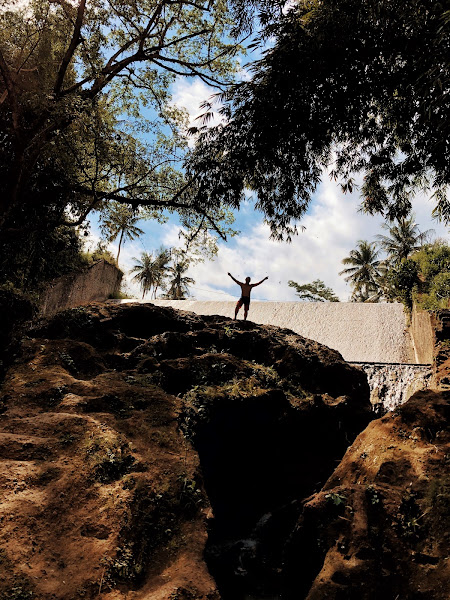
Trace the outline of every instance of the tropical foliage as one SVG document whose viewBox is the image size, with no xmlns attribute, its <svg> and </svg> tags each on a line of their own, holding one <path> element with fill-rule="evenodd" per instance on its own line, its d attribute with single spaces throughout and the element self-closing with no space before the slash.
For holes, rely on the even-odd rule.
<svg viewBox="0 0 450 600">
<path fill-rule="evenodd" d="M 401 301 L 408 309 L 412 309 L 413 299 L 413 291 L 416 290 L 420 282 L 418 264 L 411 258 L 404 258 L 392 266 L 387 273 L 386 278 L 387 285 L 385 294 L 388 300 L 393 301 Z"/>
<path fill-rule="evenodd" d="M 324 171 L 329 170 L 345 191 L 353 191 L 355 173 L 364 176 L 362 191 L 364 211 L 382 214 L 391 220 L 406 218 L 411 208 L 411 198 L 415 189 L 430 186 L 434 193 L 435 215 L 450 223 L 450 203 L 446 193 L 450 179 L 450 115 L 449 40 L 450 22 L 445 3 L 432 0 L 367 0 L 299 0 L 288 4 L 290 8 L 276 25 L 270 24 L 271 46 L 252 68 L 252 79 L 235 86 L 221 97 L 228 122 L 211 129 L 198 129 L 198 145 L 187 163 L 189 176 L 199 180 L 198 198 L 212 197 L 238 207 L 247 186 L 257 194 L 256 207 L 264 213 L 275 237 L 288 236 L 296 229 L 292 221 L 304 215 Z"/>
<path fill-rule="evenodd" d="M 412 297 L 423 309 L 433 310 L 450 307 L 450 246 L 447 241 L 438 240 L 431 244 L 426 244 L 416 253 L 411 257 L 417 266 L 419 277 L 419 282 L 416 288 L 412 288 Z"/>
<path fill-rule="evenodd" d="M 189 294 L 189 287 L 195 284 L 195 280 L 187 275 L 187 271 L 191 265 L 201 260 L 194 255 L 189 257 L 186 251 L 178 249 L 168 249 L 161 247 L 157 252 L 153 253 L 142 252 L 140 259 L 129 272 L 134 273 L 133 280 L 139 283 L 144 296 L 150 292 L 150 298 L 156 298 L 159 289 L 164 292 L 162 298 L 176 300 L 184 300 Z"/>
<path fill-rule="evenodd" d="M 387 260 L 389 264 L 393 265 L 408 257 L 414 252 L 420 249 L 429 237 L 432 231 L 420 232 L 418 226 L 414 221 L 414 217 L 410 216 L 409 218 L 401 219 L 395 224 L 386 223 L 381 226 L 388 231 L 388 235 L 384 235 L 380 234 L 376 236 L 380 247 L 387 255 Z"/>
<path fill-rule="evenodd" d="M 382 265 L 379 256 L 379 252 L 376 248 L 376 244 L 363 240 L 359 240 L 356 248 L 350 251 L 349 256 L 344 258 L 341 262 L 345 265 L 350 265 L 338 274 L 345 276 L 345 281 L 350 282 L 353 290 L 352 296 L 352 300 L 358 302 L 377 301 L 379 298 L 379 288 L 378 281 L 381 274 L 380 270 Z"/>
<path fill-rule="evenodd" d="M 389 235 L 378 235 L 379 250 L 376 242 L 359 241 L 357 247 L 342 262 L 353 266 L 340 272 L 352 286 L 352 301 L 377 302 L 381 300 L 401 302 L 410 310 L 415 302 L 419 307 L 431 310 L 450 307 L 450 247 L 447 241 L 441 240 L 425 243 L 431 232 L 421 233 L 412 218 L 384 226 Z M 385 259 L 379 260 L 380 250 L 388 253 Z"/>
<path fill-rule="evenodd" d="M 144 234 L 144 231 L 136 226 L 141 218 L 138 211 L 129 206 L 118 203 L 114 201 L 108 204 L 101 217 L 101 230 L 107 242 L 111 242 L 115 240 L 119 237 L 118 250 L 116 260 L 118 264 L 122 244 L 127 241 L 131 241 Z"/>
<path fill-rule="evenodd" d="M 142 252 L 140 260 L 135 258 L 133 260 L 137 261 L 129 273 L 134 273 L 133 280 L 139 283 L 141 289 L 143 294 L 142 299 L 147 293 L 151 292 L 151 298 L 156 298 L 158 289 L 162 287 L 169 268 L 168 265 L 171 259 L 171 251 L 162 247 L 155 253 Z"/>
<path fill-rule="evenodd" d="M 322 280 L 318 279 L 310 283 L 301 285 L 291 280 L 288 281 L 288 285 L 296 290 L 296 293 L 299 298 L 304 301 L 317 302 L 339 302 L 339 298 L 335 294 L 332 289 L 326 286 Z"/>
<path fill-rule="evenodd" d="M 165 298 L 173 300 L 184 300 L 189 294 L 189 286 L 194 285 L 196 280 L 186 275 L 190 265 L 190 261 L 188 259 L 181 256 L 177 256 L 173 264 L 167 269 L 167 281 L 165 284 L 166 292 L 164 296 Z"/>
</svg>

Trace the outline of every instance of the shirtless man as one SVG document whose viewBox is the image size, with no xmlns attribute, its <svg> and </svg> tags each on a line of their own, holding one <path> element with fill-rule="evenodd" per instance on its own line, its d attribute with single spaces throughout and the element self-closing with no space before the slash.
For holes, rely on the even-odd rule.
<svg viewBox="0 0 450 600">
<path fill-rule="evenodd" d="M 250 284 L 250 277 L 246 277 L 245 284 L 237 280 L 229 273 L 228 274 L 233 280 L 236 283 L 241 287 L 241 296 L 236 305 L 235 311 L 235 315 L 234 319 L 236 320 L 240 308 L 244 305 L 244 319 L 246 321 L 250 303 L 250 295 L 252 288 L 256 287 L 269 278 L 266 277 L 257 283 L 253 284 Z"/>
</svg>

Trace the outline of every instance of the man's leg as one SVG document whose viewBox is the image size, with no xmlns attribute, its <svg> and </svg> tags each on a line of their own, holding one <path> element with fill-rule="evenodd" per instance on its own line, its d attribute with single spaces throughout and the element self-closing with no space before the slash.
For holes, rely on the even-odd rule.
<svg viewBox="0 0 450 600">
<path fill-rule="evenodd" d="M 242 305 L 242 304 L 239 299 L 236 305 L 235 309 L 235 313 L 234 320 L 238 319 L 237 318 L 238 313 Z"/>
<path fill-rule="evenodd" d="M 244 320 L 247 320 L 248 308 L 248 307 L 246 304 L 244 307 Z"/>
</svg>

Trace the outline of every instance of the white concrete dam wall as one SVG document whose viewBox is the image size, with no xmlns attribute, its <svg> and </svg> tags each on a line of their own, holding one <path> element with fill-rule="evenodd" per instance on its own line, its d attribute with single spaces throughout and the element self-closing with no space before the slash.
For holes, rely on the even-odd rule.
<svg viewBox="0 0 450 600">
<path fill-rule="evenodd" d="M 290 329 L 303 336 L 323 344 L 340 352 L 346 361 L 394 363 L 414 362 L 412 347 L 409 334 L 406 329 L 406 317 L 401 304 L 328 303 L 290 302 L 271 302 L 255 300 L 251 302 L 248 320 L 260 324 L 268 324 Z M 201 315 L 217 315 L 233 317 L 235 305 L 234 301 L 208 301 L 186 300 L 182 301 L 154 300 L 154 304 L 194 312 Z M 243 316 L 242 308 L 238 318 Z"/>
</svg>

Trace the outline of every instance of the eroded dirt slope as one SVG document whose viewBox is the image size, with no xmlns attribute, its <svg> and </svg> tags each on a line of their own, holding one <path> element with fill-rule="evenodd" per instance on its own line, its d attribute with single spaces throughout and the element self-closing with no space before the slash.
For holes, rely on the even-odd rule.
<svg viewBox="0 0 450 600">
<path fill-rule="evenodd" d="M 285 330 L 232 321 L 222 317 L 202 317 L 147 305 L 94 305 L 62 313 L 31 331 L 4 382 L 1 393 L 0 438 L 0 599 L 5 600 L 70 600 L 96 598 L 108 600 L 215 600 L 221 596 L 203 558 L 208 531 L 211 539 L 210 566 L 218 579 L 237 578 L 230 591 L 222 580 L 223 597 L 240 598 L 252 584 L 252 569 L 236 571 L 235 552 L 222 573 L 222 557 L 238 538 L 251 535 L 253 528 L 280 545 L 279 535 L 271 533 L 271 523 L 283 524 L 283 541 L 299 510 L 298 498 L 318 490 L 331 473 L 347 447 L 371 419 L 365 375 L 346 364 L 337 353 Z M 263 552 L 256 558 L 256 572 L 268 566 L 269 581 L 278 580 L 280 555 Z"/>
</svg>

